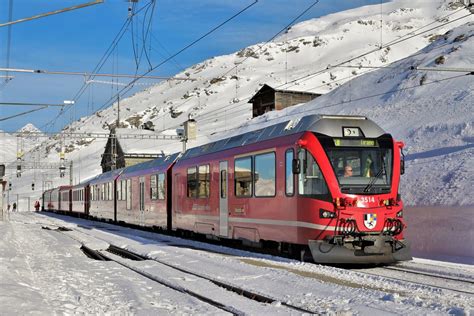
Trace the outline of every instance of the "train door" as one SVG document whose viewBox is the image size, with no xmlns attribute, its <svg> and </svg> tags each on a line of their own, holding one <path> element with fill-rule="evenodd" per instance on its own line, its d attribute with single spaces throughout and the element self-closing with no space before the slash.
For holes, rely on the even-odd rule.
<svg viewBox="0 0 474 316">
<path fill-rule="evenodd" d="M 220 213 L 219 217 L 220 221 L 220 228 L 219 232 L 220 236 L 228 237 L 228 161 L 221 161 L 219 165 L 219 211 Z"/>
<path fill-rule="evenodd" d="M 144 219 L 145 191 L 145 178 L 140 176 L 139 181 L 139 222 L 140 224 L 144 224 Z"/>
</svg>

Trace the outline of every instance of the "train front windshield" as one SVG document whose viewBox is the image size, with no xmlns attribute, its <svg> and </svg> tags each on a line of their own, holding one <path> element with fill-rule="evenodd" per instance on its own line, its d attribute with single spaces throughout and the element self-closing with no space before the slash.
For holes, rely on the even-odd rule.
<svg viewBox="0 0 474 316">
<path fill-rule="evenodd" d="M 393 161 L 393 155 L 392 144 L 390 140 L 360 139 L 355 140 L 335 139 L 331 141 L 324 141 L 323 145 L 336 175 L 342 192 L 352 194 L 380 194 L 390 192 L 391 188 Z"/>
</svg>

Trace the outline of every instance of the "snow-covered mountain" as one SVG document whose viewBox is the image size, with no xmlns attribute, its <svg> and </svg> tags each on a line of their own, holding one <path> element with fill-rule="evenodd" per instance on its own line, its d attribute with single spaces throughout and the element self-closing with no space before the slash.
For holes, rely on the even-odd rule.
<svg viewBox="0 0 474 316">
<path fill-rule="evenodd" d="M 41 137 L 42 133 L 37 127 L 30 123 L 15 131 L 18 133 L 22 133 L 25 137 L 18 138 L 14 135 L 8 133 L 4 134 L 0 137 L 0 161 L 3 163 L 9 163 L 15 161 L 17 157 L 17 152 L 20 151 L 24 153 L 31 150 L 45 139 Z"/>
<path fill-rule="evenodd" d="M 474 205 L 474 199 L 467 193 L 472 186 L 473 169 L 465 163 L 472 157 L 472 103 L 473 95 L 472 76 L 465 76 L 455 79 L 446 79 L 463 73 L 428 71 L 413 71 L 411 66 L 472 68 L 474 52 L 472 34 L 474 17 L 459 3 L 447 0 L 419 1 L 397 0 L 382 5 L 367 6 L 299 23 L 270 43 L 262 43 L 245 48 L 233 54 L 212 58 L 189 68 L 176 76 L 190 78 L 194 81 L 181 81 L 167 80 L 120 102 L 121 126 L 136 128 L 148 121 L 153 122 L 156 130 L 169 132 L 179 127 L 191 115 L 198 123 L 198 139 L 189 143 L 190 147 L 240 132 L 237 128 L 254 129 L 288 118 L 287 115 L 302 115 L 308 112 L 342 114 L 364 114 L 378 122 L 382 127 L 407 143 L 407 173 L 404 177 L 402 188 L 407 204 L 455 204 Z M 251 119 L 251 105 L 247 102 L 265 83 L 275 88 L 322 93 L 326 94 L 310 103 L 279 112 L 269 113 L 256 119 Z M 72 139 L 65 142 L 66 158 L 74 160 L 74 183 L 79 182 L 100 172 L 100 159 L 105 143 L 105 139 Z M 67 132 L 106 132 L 115 124 L 117 109 L 115 105 L 65 127 Z M 59 143 L 57 137 L 42 144 L 40 157 L 45 161 L 58 161 Z M 165 142 L 157 151 L 173 152 L 181 150 L 181 143 Z M 23 193 L 21 181 L 33 181 L 26 172 L 16 187 Z M 428 177 L 423 173 L 432 167 L 436 167 Z M 180 116 L 173 118 L 170 113 L 183 112 Z M 390 66 L 376 71 L 372 67 Z M 53 185 L 61 183 L 57 177 Z"/>
</svg>

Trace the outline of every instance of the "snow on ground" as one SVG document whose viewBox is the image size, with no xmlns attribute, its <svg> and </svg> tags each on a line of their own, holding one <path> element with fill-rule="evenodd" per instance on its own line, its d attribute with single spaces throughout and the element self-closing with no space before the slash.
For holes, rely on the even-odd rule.
<svg viewBox="0 0 474 316">
<path fill-rule="evenodd" d="M 0 298 L 3 315 L 36 313 L 43 314 L 109 313 L 132 314 L 222 314 L 223 312 L 191 297 L 157 284 L 130 271 L 114 262 L 95 261 L 88 258 L 80 251 L 80 241 L 94 249 L 104 249 L 109 242 L 175 266 L 209 276 L 220 281 L 271 296 L 281 302 L 289 302 L 317 313 L 345 315 L 362 314 L 390 315 L 395 314 L 443 314 L 468 315 L 473 312 L 473 294 L 466 294 L 387 277 L 370 275 L 364 272 L 299 262 L 287 259 L 258 254 L 126 228 L 55 215 L 25 212 L 12 214 L 0 223 Z M 164 270 L 149 260 L 128 263 L 170 282 L 212 297 L 213 293 L 208 291 L 206 282 L 197 282 L 196 278 Z M 473 265 L 449 264 L 428 260 L 415 260 L 414 264 L 472 280 L 474 273 Z M 253 300 L 227 299 L 228 306 L 238 306 L 240 310 L 255 314 L 265 308 L 267 312 L 288 314 L 283 304 L 256 304 Z M 62 232 L 55 230 L 60 225 L 74 230 Z M 473 291 L 473 285 L 458 290 Z"/>
</svg>

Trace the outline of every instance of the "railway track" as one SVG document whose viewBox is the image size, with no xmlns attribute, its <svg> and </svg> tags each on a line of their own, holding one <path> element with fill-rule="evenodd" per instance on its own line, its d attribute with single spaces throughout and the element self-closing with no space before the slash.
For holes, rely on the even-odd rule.
<svg viewBox="0 0 474 316">
<path fill-rule="evenodd" d="M 223 311 L 236 315 L 244 315 L 250 313 L 246 310 L 250 305 L 251 313 L 258 311 L 268 313 L 299 314 L 318 314 L 322 311 L 307 309 L 293 304 L 287 303 L 270 296 L 237 286 L 231 284 L 163 261 L 158 259 L 145 256 L 109 243 L 99 237 L 90 235 L 76 230 L 66 229 L 59 226 L 53 230 L 61 232 L 80 243 L 82 251 L 89 257 L 96 260 L 108 261 L 112 261 L 131 271 L 160 284 L 179 292 L 184 293 Z M 197 288 L 193 288 L 186 285 L 178 284 L 181 282 L 172 282 L 170 277 L 161 277 L 164 275 L 173 276 L 173 279 L 193 280 L 192 284 L 201 284 Z M 91 242 L 91 239 L 97 239 L 97 243 L 108 243 L 108 248 L 99 250 L 90 248 L 86 244 Z M 69 232 L 79 233 L 87 236 L 88 241 L 85 242 L 73 235 Z M 226 297 L 233 297 L 225 302 Z"/>
<path fill-rule="evenodd" d="M 474 278 L 470 278 L 470 270 L 466 268 L 459 272 L 457 267 L 439 266 L 414 262 L 408 262 L 395 266 L 360 269 L 349 269 L 354 272 L 382 277 L 397 283 L 403 282 L 405 288 L 411 288 L 410 284 L 416 285 L 417 288 L 426 288 L 426 291 L 440 295 L 445 291 L 450 291 L 449 296 L 466 295 L 470 296 L 474 295 Z M 173 269 L 173 274 L 184 273 L 183 278 L 194 278 L 211 283 L 222 291 L 232 292 L 242 298 L 253 301 L 262 305 L 279 305 L 279 312 L 284 308 L 289 313 L 303 313 L 314 314 L 324 313 L 324 310 L 319 310 L 314 306 L 308 307 L 303 305 L 299 306 L 283 303 L 286 299 L 279 296 L 275 297 L 258 293 L 256 289 L 250 290 L 230 284 L 231 280 L 224 282 L 220 279 L 213 278 L 208 275 L 201 275 L 195 267 L 188 266 L 188 271 L 181 266 L 175 266 L 179 263 L 170 263 L 154 256 L 153 258 L 141 255 L 112 245 L 103 237 L 88 235 L 92 238 L 98 239 L 107 244 L 100 253 L 111 259 L 120 261 L 134 267 L 130 260 L 144 260 L 162 265 L 160 269 Z M 234 314 L 239 314 L 242 310 L 235 305 L 225 311 Z M 79 226 L 77 232 L 85 235 L 91 230 L 89 226 L 85 227 Z M 406 293 L 406 289 L 396 290 L 403 297 Z M 376 286 L 376 290 L 385 291 L 385 288 Z M 217 304 L 225 305 L 220 302 L 217 298 Z M 63 230 L 57 226 L 54 230 Z M 71 232 L 64 231 L 62 232 L 69 235 Z M 135 273 L 140 273 L 142 269 L 138 269 Z M 204 292 L 197 292 L 198 296 Z M 99 227 L 105 231 L 110 230 Z M 205 300 L 207 295 L 203 295 Z"/>
<path fill-rule="evenodd" d="M 422 285 L 469 295 L 474 295 L 474 280 L 462 277 L 457 277 L 449 276 L 443 273 L 439 273 L 429 272 L 414 268 L 394 266 L 387 266 L 385 267 L 381 267 L 366 269 L 357 269 L 358 272 L 382 277 L 393 280 L 407 282 L 418 285 Z"/>
</svg>

